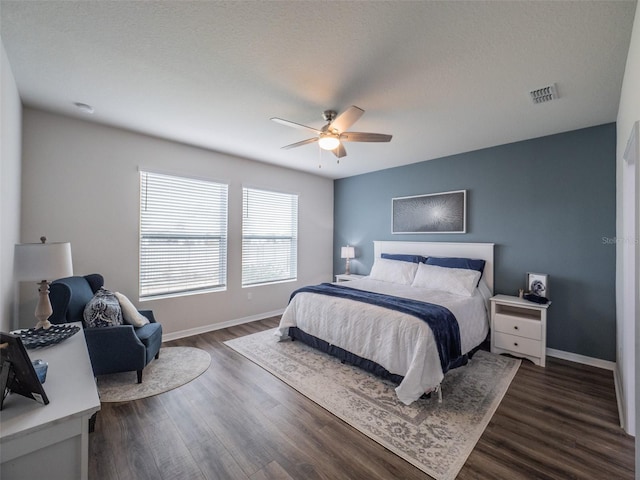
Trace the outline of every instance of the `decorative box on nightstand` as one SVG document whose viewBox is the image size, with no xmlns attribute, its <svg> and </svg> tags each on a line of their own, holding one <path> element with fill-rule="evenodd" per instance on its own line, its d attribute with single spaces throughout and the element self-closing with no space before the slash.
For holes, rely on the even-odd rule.
<svg viewBox="0 0 640 480">
<path fill-rule="evenodd" d="M 497 295 L 491 298 L 491 352 L 498 353 L 506 353 L 529 359 L 535 364 L 544 367 L 546 352 L 546 332 L 547 310 L 551 302 L 544 304 L 538 304 L 515 296 Z"/>
<path fill-rule="evenodd" d="M 354 280 L 359 279 L 364 277 L 364 275 L 352 274 L 339 274 L 335 275 L 335 281 L 338 282 L 342 282 Z"/>
</svg>

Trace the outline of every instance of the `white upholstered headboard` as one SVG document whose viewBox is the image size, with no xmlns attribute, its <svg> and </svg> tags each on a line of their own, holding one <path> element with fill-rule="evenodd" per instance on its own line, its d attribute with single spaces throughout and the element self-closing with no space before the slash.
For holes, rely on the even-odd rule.
<svg viewBox="0 0 640 480">
<path fill-rule="evenodd" d="M 485 260 L 485 266 L 483 277 L 492 293 L 494 292 L 494 243 L 469 243 L 435 242 L 397 241 L 374 241 L 374 258 L 379 258 L 382 253 L 405 254 L 440 257 L 459 257 Z"/>
</svg>

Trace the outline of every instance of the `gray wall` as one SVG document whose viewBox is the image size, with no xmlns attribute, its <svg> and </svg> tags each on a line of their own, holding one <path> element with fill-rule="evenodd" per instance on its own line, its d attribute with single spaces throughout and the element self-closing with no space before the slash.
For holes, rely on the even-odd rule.
<svg viewBox="0 0 640 480">
<path fill-rule="evenodd" d="M 23 145 L 21 238 L 23 242 L 37 242 L 40 235 L 46 235 L 50 241 L 71 241 L 74 273 L 80 275 L 96 272 L 104 274 L 107 289 L 123 292 L 139 307 L 153 310 L 158 321 L 162 322 L 165 339 L 192 334 L 264 317 L 284 309 L 292 290 L 307 284 L 331 280 L 332 271 L 333 231 L 333 181 L 319 176 L 201 149 L 123 130 L 29 108 L 23 111 Z M 228 263 L 228 288 L 223 291 L 138 302 L 139 168 L 224 182 L 229 184 Z M 241 206 L 243 185 L 299 194 L 298 281 L 241 288 Z M 37 292 L 33 285 L 24 284 L 21 289 L 20 322 L 22 326 L 32 326 Z"/>
<path fill-rule="evenodd" d="M 515 294 L 524 286 L 526 272 L 548 273 L 549 277 L 549 296 L 553 303 L 549 310 L 547 347 L 614 362 L 616 343 L 615 276 L 616 192 L 616 128 L 614 123 L 481 150 L 338 180 L 334 184 L 334 272 L 344 271 L 344 261 L 339 258 L 339 245 L 356 245 L 356 258 L 352 263 L 352 272 L 367 274 L 373 262 L 373 240 L 451 241 L 458 242 L 495 242 L 495 293 Z M 391 201 L 393 197 L 467 189 L 467 234 L 391 235 Z"/>
</svg>

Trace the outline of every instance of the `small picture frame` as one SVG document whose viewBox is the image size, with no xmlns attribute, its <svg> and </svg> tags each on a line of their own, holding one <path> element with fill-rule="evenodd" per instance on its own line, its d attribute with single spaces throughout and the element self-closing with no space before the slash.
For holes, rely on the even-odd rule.
<svg viewBox="0 0 640 480">
<path fill-rule="evenodd" d="M 20 336 L 15 334 L 0 332 L 0 411 L 5 406 L 4 402 L 8 391 L 33 399 L 45 405 L 49 404 L 49 400 L 45 392 Z"/>
<path fill-rule="evenodd" d="M 549 294 L 548 275 L 544 274 L 528 272 L 526 275 L 526 291 L 534 295 L 542 297 L 549 298 Z"/>
</svg>

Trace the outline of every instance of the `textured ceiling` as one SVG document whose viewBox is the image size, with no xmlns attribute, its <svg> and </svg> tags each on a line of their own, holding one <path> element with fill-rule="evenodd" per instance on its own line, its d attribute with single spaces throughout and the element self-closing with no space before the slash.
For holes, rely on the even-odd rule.
<svg viewBox="0 0 640 480">
<path fill-rule="evenodd" d="M 239 1 L 229 2 L 197 1 L 0 1 L 0 33 L 24 104 L 239 156 L 337 178 L 615 121 L 636 1 L 470 1 L 370 1 Z M 310 134 L 269 121 L 273 115 L 318 128 L 324 124 L 321 114 L 324 109 L 343 110 L 353 104 L 367 111 L 351 130 L 393 134 L 392 143 L 346 143 L 348 155 L 337 164 L 335 157 L 313 145 L 283 151 L 279 147 L 308 138 Z M 533 105 L 528 91 L 556 82 L 560 99 L 550 103 Z M 90 116 L 75 109 L 74 102 L 85 102 L 96 109 Z"/>
</svg>

